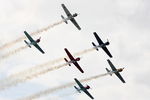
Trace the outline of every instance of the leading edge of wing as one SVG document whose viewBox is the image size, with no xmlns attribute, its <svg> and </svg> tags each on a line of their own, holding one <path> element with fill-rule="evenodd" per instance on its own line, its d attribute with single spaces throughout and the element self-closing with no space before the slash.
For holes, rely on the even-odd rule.
<svg viewBox="0 0 150 100">
<path fill-rule="evenodd" d="M 96 39 L 99 44 L 99 45 L 103 44 L 103 42 L 97 34 L 98 33 L 94 32 L 93 33 Z"/>
<path fill-rule="evenodd" d="M 77 30 L 81 30 L 81 28 L 78 24 L 74 18 L 70 19 L 70 21 L 79 29 Z"/>
<path fill-rule="evenodd" d="M 87 89 L 82 90 L 92 99 L 94 99 L 94 98 L 87 90 Z"/>
<path fill-rule="evenodd" d="M 102 48 L 109 57 L 112 58 L 113 57 L 107 48 L 108 47 L 102 47 Z"/>
<path fill-rule="evenodd" d="M 79 81 L 77 78 L 74 78 L 75 81 L 81 89 L 82 88 L 84 87 Z"/>
<path fill-rule="evenodd" d="M 74 60 L 74 58 L 68 50 L 69 49 L 65 48 L 64 49 L 68 56 L 70 60 Z"/>
<path fill-rule="evenodd" d="M 34 45 L 41 53 L 45 54 L 43 53 L 45 53 L 40 47 L 37 43 Z"/>
<path fill-rule="evenodd" d="M 126 83 L 122 76 L 121 76 L 119 72 L 115 73 L 118 78 L 124 83 Z"/>
<path fill-rule="evenodd" d="M 81 73 L 85 73 L 84 72 L 83 70 L 77 62 L 73 63 L 80 71 Z"/>
<path fill-rule="evenodd" d="M 30 41 L 31 42 L 35 42 L 33 38 L 32 38 L 25 30 L 24 33 L 26 36 Z"/>
<path fill-rule="evenodd" d="M 117 70 L 110 60 L 108 58 L 107 61 L 113 71 L 116 71 Z"/>
<path fill-rule="evenodd" d="M 61 4 L 61 5 L 65 12 L 67 16 L 70 16 L 72 14 L 70 12 L 64 4 Z"/>
</svg>

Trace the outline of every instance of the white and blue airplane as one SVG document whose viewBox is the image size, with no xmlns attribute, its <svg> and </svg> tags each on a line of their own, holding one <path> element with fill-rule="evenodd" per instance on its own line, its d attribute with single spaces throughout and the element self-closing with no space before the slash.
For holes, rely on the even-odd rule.
<svg viewBox="0 0 150 100">
<path fill-rule="evenodd" d="M 91 99 L 95 99 L 94 98 L 87 90 L 91 88 L 90 87 L 89 85 L 85 86 L 84 86 L 79 82 L 81 81 L 78 81 L 75 77 L 74 79 L 77 84 L 78 84 L 79 88 L 78 88 L 75 86 L 74 86 L 76 90 L 80 93 L 82 92 L 80 91 L 82 91 L 88 95 Z"/>
<path fill-rule="evenodd" d="M 61 16 L 65 23 L 68 24 L 67 20 L 69 20 L 79 29 L 77 30 L 81 30 L 80 26 L 78 24 L 74 18 L 75 17 L 79 14 L 75 13 L 76 14 L 71 14 L 64 4 L 61 4 L 61 5 L 65 12 L 67 16 L 67 18 L 65 18 L 62 14 Z"/>
<path fill-rule="evenodd" d="M 45 53 L 40 47 L 38 44 L 40 42 L 41 36 L 39 39 L 35 40 L 25 31 L 24 32 L 24 33 L 29 40 L 31 42 L 27 42 L 25 39 L 24 41 L 27 45 L 27 46 L 31 48 L 31 45 L 34 45 L 40 52 L 44 54 Z"/>
</svg>

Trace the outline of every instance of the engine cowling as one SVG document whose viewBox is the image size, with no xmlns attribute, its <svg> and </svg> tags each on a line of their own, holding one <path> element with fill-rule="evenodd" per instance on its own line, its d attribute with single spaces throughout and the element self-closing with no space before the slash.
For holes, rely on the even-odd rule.
<svg viewBox="0 0 150 100">
<path fill-rule="evenodd" d="M 75 17 L 79 14 L 76 13 L 72 15 L 74 16 L 72 17 Z"/>
<path fill-rule="evenodd" d="M 40 42 L 41 37 L 35 41 L 38 43 Z"/>
<path fill-rule="evenodd" d="M 109 45 L 110 44 L 108 40 L 105 44 L 105 45 Z"/>
<path fill-rule="evenodd" d="M 76 57 L 76 61 L 79 61 L 80 60 L 79 56 L 77 59 Z"/>
<path fill-rule="evenodd" d="M 90 89 L 90 86 L 88 85 L 84 88 L 89 89 Z"/>
<path fill-rule="evenodd" d="M 124 68 L 120 68 L 116 70 L 118 70 L 118 72 L 122 72 Z"/>
</svg>

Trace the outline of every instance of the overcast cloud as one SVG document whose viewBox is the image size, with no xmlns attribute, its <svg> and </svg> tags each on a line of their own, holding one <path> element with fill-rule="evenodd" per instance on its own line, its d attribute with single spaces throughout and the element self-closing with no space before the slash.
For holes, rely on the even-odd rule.
<svg viewBox="0 0 150 100">
<path fill-rule="evenodd" d="M 108 76 L 102 77 L 101 78 L 84 83 L 82 84 L 88 84 L 93 88 L 88 91 L 95 97 L 95 100 L 149 100 L 150 90 L 150 82 L 149 78 L 150 74 L 150 52 L 150 46 L 149 42 L 150 38 L 150 11 L 149 13 L 150 5 L 150 0 L 90 0 L 43 0 L 0 0 L 0 47 L 4 44 L 14 40 L 24 35 L 23 32 L 25 30 L 30 33 L 36 31 L 56 22 L 62 21 L 60 15 L 66 16 L 61 6 L 63 2 L 72 13 L 78 12 L 79 14 L 76 19 L 83 30 L 79 31 L 70 23 L 67 25 L 64 23 L 60 24 L 41 34 L 33 37 L 35 39 L 41 36 L 42 38 L 39 44 L 47 54 L 42 55 L 39 51 L 34 48 L 28 48 L 9 57 L 10 58 L 4 59 L 0 58 L 0 79 L 4 79 L 13 73 L 16 73 L 40 64 L 57 59 L 58 58 L 66 56 L 64 49 L 65 47 L 73 53 L 76 52 L 91 48 L 92 47 L 91 42 L 97 43 L 93 35 L 93 32 L 97 32 L 100 37 L 105 41 L 109 38 L 110 44 L 108 47 L 114 58 L 110 59 L 117 68 L 121 67 L 125 67 L 124 71 L 121 74 L 124 78 L 126 80 L 126 84 L 122 84 L 120 80 L 114 75 L 112 77 Z M 93 51 L 84 55 L 81 55 L 82 59 L 79 62 L 85 71 L 85 74 L 81 74 L 74 66 L 69 67 L 67 66 L 54 71 L 50 72 L 26 82 L 20 84 L 12 87 L 0 92 L 0 100 L 13 100 L 25 97 L 38 92 L 51 88 L 63 85 L 74 81 L 73 78 L 83 79 L 94 75 L 106 73 L 105 68 L 110 68 L 106 61 L 109 57 L 100 49 L 99 52 Z M 85 94 L 78 94 L 73 87 L 70 87 L 65 89 L 54 92 L 37 99 L 38 100 L 90 100 Z M 1 50 L 0 56 L 6 53 L 15 49 L 16 48 L 24 46 L 26 44 L 22 41 L 13 46 L 6 49 Z"/>
</svg>

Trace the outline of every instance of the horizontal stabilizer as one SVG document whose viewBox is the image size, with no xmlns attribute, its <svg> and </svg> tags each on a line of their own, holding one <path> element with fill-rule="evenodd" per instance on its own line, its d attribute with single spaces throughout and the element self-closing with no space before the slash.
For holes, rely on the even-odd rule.
<svg viewBox="0 0 150 100">
<path fill-rule="evenodd" d="M 98 52 L 98 50 L 99 50 L 97 46 L 96 46 L 94 42 L 92 42 L 92 44 Z"/>
<path fill-rule="evenodd" d="M 68 61 L 65 57 L 64 60 L 69 64 L 67 65 L 71 66 L 71 63 L 70 65 Z"/>
<path fill-rule="evenodd" d="M 67 25 L 68 23 L 64 16 L 62 14 L 61 17 L 64 21 Z"/>
<path fill-rule="evenodd" d="M 74 87 L 80 94 L 81 92 L 75 85 Z"/>
<path fill-rule="evenodd" d="M 111 77 L 112 75 L 113 74 L 109 72 L 111 72 L 107 67 L 106 70 L 109 74 Z"/>
<path fill-rule="evenodd" d="M 27 46 L 31 48 L 30 44 L 25 40 L 24 41 L 27 45 Z"/>
</svg>

